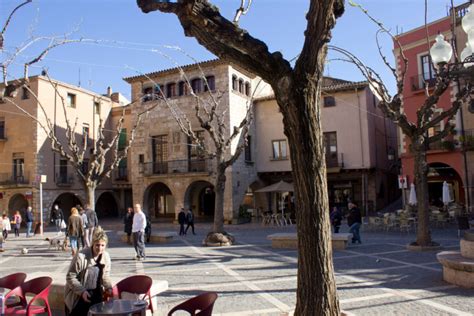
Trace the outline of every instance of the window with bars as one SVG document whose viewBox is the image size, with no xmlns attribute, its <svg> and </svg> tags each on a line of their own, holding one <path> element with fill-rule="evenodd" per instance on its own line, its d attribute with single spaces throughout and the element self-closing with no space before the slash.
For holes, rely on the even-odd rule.
<svg viewBox="0 0 474 316">
<path fill-rule="evenodd" d="M 76 108 L 76 95 L 71 93 L 67 93 L 67 97 L 66 101 L 67 105 L 68 106 L 72 108 Z"/>
</svg>

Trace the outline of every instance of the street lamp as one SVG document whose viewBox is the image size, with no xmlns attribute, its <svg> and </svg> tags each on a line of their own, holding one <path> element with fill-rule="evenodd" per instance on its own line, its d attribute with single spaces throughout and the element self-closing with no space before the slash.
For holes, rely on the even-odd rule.
<svg viewBox="0 0 474 316">
<path fill-rule="evenodd" d="M 461 64 L 466 68 L 470 67 L 474 65 L 474 4 L 472 4 L 467 8 L 467 12 L 461 21 L 463 30 L 467 35 L 467 40 L 466 45 L 460 55 L 460 63 L 452 65 L 459 66 L 457 65 Z M 441 67 L 445 65 L 450 61 L 452 56 L 453 50 L 450 44 L 444 40 L 444 36 L 440 34 L 436 37 L 436 41 L 433 45 L 430 50 L 430 54 L 434 65 Z"/>
</svg>

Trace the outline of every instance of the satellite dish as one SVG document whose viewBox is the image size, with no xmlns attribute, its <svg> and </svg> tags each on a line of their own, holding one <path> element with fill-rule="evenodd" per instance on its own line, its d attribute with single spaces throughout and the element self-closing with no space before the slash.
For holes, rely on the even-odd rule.
<svg viewBox="0 0 474 316">
<path fill-rule="evenodd" d="M 474 100 L 471 100 L 470 104 L 468 106 L 468 110 L 470 113 L 474 113 Z"/>
</svg>

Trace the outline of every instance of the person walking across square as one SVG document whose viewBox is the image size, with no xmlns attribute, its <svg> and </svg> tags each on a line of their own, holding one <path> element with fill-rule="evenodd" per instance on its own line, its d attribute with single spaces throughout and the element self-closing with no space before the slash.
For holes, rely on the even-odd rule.
<svg viewBox="0 0 474 316">
<path fill-rule="evenodd" d="M 181 208 L 181 209 L 178 215 L 178 222 L 180 226 L 179 236 L 185 235 L 185 231 L 184 226 L 186 222 L 186 215 L 184 209 L 185 208 Z"/>
<path fill-rule="evenodd" d="M 62 231 L 61 230 L 61 224 L 64 219 L 64 215 L 62 209 L 61 210 L 57 204 L 55 204 L 51 213 L 51 223 L 52 221 L 55 225 L 57 232 L 58 235 L 61 235 Z"/>
<path fill-rule="evenodd" d="M 194 222 L 194 215 L 191 210 L 192 209 L 188 209 L 188 211 L 186 215 L 187 226 L 184 233 L 186 236 L 187 231 L 189 228 L 190 227 L 192 228 L 192 232 L 194 236 L 195 235 Z"/>
<path fill-rule="evenodd" d="M 360 233 L 359 231 L 362 223 L 361 212 L 357 207 L 355 203 L 349 202 L 348 205 L 349 210 L 349 214 L 347 219 L 349 228 L 349 233 L 352 233 L 353 235 L 352 239 L 352 243 L 357 243 L 355 242 L 361 243 Z"/>
<path fill-rule="evenodd" d="M 141 261 L 145 259 L 145 248 L 144 235 L 147 222 L 145 214 L 142 211 L 140 204 L 135 204 L 134 211 L 133 221 L 132 226 L 132 230 L 134 247 L 136 252 L 136 256 L 135 259 Z"/>
<path fill-rule="evenodd" d="M 30 205 L 27 209 L 25 219 L 26 224 L 27 228 L 26 233 L 26 237 L 30 237 L 32 234 L 31 235 L 31 230 L 34 219 L 32 208 Z"/>
<path fill-rule="evenodd" d="M 133 222 L 134 213 L 133 212 L 133 208 L 129 207 L 128 206 L 127 211 L 124 217 L 124 232 L 126 233 L 127 237 L 127 243 L 130 244 L 131 244 L 131 238 Z"/>
<path fill-rule="evenodd" d="M 14 222 L 14 233 L 16 237 L 19 237 L 20 233 L 19 233 L 22 220 L 22 218 L 19 211 L 16 211 L 13 222 Z"/>
<path fill-rule="evenodd" d="M 88 247 L 90 247 L 92 239 L 93 239 L 94 233 L 95 228 L 99 226 L 97 215 L 95 211 L 93 210 L 89 204 L 87 204 L 86 207 L 87 224 L 88 234 L 86 235 L 85 242 Z"/>
</svg>

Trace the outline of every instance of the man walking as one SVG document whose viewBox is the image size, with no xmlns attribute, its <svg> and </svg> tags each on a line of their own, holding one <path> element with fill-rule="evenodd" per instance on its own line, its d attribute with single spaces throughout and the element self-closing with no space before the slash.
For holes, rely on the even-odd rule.
<svg viewBox="0 0 474 316">
<path fill-rule="evenodd" d="M 187 226 L 184 233 L 186 235 L 188 228 L 191 227 L 193 235 L 195 235 L 194 224 L 194 216 L 191 210 L 192 209 L 188 209 L 188 211 L 186 215 Z"/>
<path fill-rule="evenodd" d="M 99 226 L 96 212 L 93 210 L 89 204 L 86 205 L 87 226 L 87 233 L 84 235 L 86 236 L 85 241 L 87 246 L 90 247 L 93 237 L 95 228 Z"/>
<path fill-rule="evenodd" d="M 61 210 L 57 204 L 55 204 L 52 211 L 51 216 L 51 222 L 54 222 L 55 226 L 56 226 L 57 234 L 60 235 L 62 234 L 61 228 L 61 224 L 64 219 L 64 215 L 62 209 Z"/>
<path fill-rule="evenodd" d="M 27 229 L 26 233 L 26 237 L 30 237 L 31 235 L 31 230 L 34 219 L 33 215 L 32 208 L 31 206 L 28 206 L 25 217 Z"/>
<path fill-rule="evenodd" d="M 145 214 L 142 211 L 140 204 L 135 204 L 134 210 L 134 214 L 132 227 L 133 239 L 134 246 L 136 253 L 135 259 L 141 261 L 145 259 L 145 248 L 144 235 L 147 222 Z"/>
<path fill-rule="evenodd" d="M 361 212 L 357 207 L 355 203 L 349 202 L 348 205 L 349 210 L 349 214 L 347 219 L 349 228 L 349 233 L 353 234 L 352 240 L 352 244 L 357 242 L 361 245 L 361 240 L 359 231 L 362 223 Z"/>
<path fill-rule="evenodd" d="M 178 215 L 178 222 L 180 226 L 179 236 L 185 235 L 184 224 L 185 226 L 186 220 L 186 215 L 184 209 L 185 208 L 181 208 L 181 209 Z"/>
</svg>

